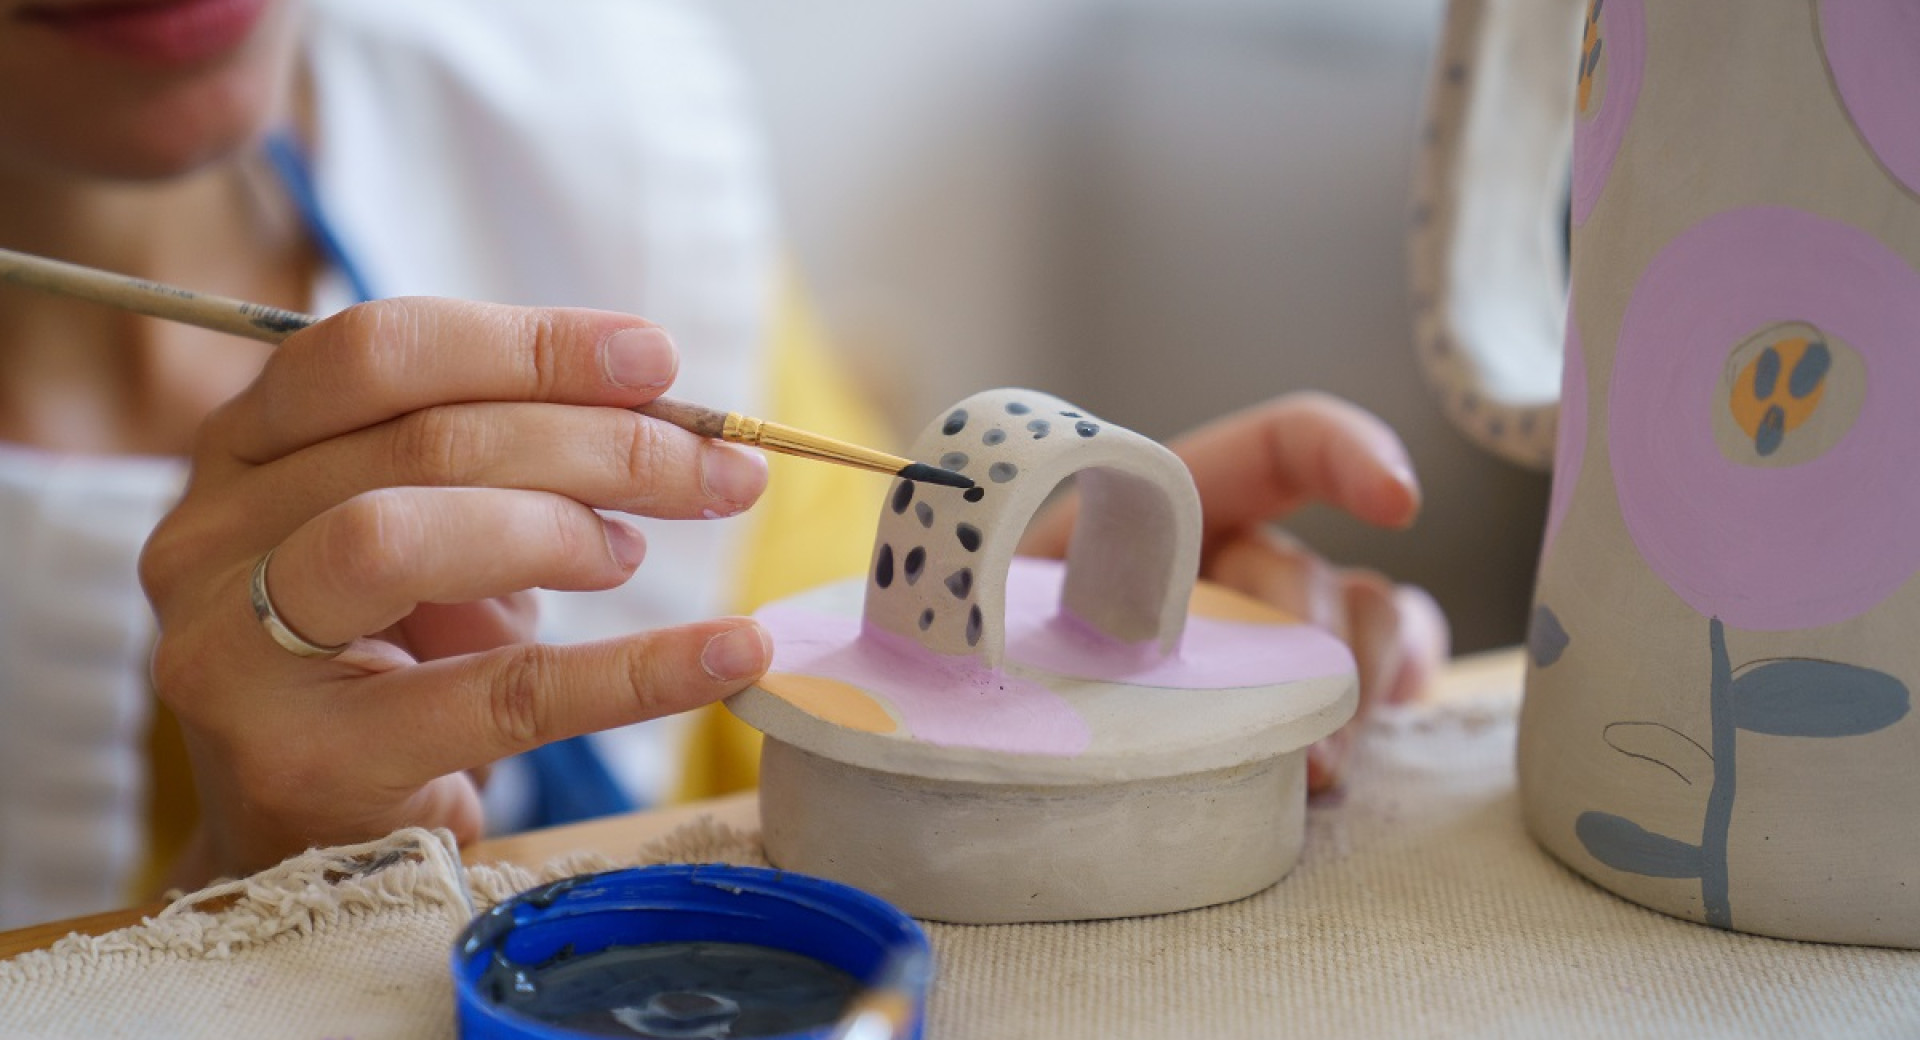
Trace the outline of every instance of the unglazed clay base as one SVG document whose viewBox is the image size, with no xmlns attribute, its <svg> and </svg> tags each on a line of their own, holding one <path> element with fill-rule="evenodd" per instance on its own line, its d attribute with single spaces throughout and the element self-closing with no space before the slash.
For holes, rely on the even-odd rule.
<svg viewBox="0 0 1920 1040">
<path fill-rule="evenodd" d="M 1199 584 L 1181 651 L 1163 658 L 1154 647 L 1115 643 L 1056 613 L 1063 567 L 1059 561 L 1016 558 L 1008 575 L 1009 658 L 999 669 L 982 665 L 978 658 L 941 655 L 862 625 L 859 581 L 838 583 L 768 606 L 756 615 L 773 635 L 776 655 L 769 675 L 728 702 L 734 713 L 775 739 L 820 755 L 875 771 L 988 784 L 1082 785 L 1124 782 L 1242 766 L 1308 745 L 1352 717 L 1356 694 L 1351 653 L 1327 632 L 1215 585 Z"/>
<path fill-rule="evenodd" d="M 973 492 L 897 484 L 885 503 L 868 578 L 820 588 L 759 612 L 776 645 L 771 673 L 729 702 L 736 714 L 766 734 L 761 791 L 764 844 L 775 865 L 857 884 L 924 918 L 975 923 L 1103 918 L 1180 910 L 1244 897 L 1281 879 L 1299 856 L 1303 828 L 1305 747 L 1352 717 L 1358 693 L 1352 657 L 1332 635 L 1223 589 L 1196 583 L 1200 508 L 1185 467 L 1161 446 L 1031 390 L 976 394 L 927 429 L 912 454 L 973 474 L 983 487 Z M 1065 562 L 1016 558 L 1012 549 L 1046 496 L 1065 476 L 1078 476 L 1083 505 Z"/>
<path fill-rule="evenodd" d="M 1259 892 L 1281 879 L 1299 858 L 1304 834 L 1304 754 L 1298 751 L 1231 768 L 1131 782 L 1072 785 L 1008 785 L 934 780 L 849 766 L 770 739 L 763 753 L 761 783 L 762 838 L 770 859 L 784 869 L 827 877 L 870 891 L 918 918 L 976 924 L 1096 919 L 1170 912 L 1231 901 Z"/>
</svg>

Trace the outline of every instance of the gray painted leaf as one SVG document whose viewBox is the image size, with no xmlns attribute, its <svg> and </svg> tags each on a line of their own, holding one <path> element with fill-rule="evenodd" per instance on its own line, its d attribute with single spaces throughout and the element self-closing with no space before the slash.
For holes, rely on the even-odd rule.
<svg viewBox="0 0 1920 1040">
<path fill-rule="evenodd" d="M 1534 608 L 1527 634 L 1527 645 L 1534 664 L 1538 667 L 1545 668 L 1557 662 L 1570 643 L 1570 637 L 1555 613 L 1546 604 L 1539 604 Z"/>
<path fill-rule="evenodd" d="M 1575 825 L 1576 835 L 1589 853 L 1602 863 L 1621 871 L 1652 877 L 1677 878 L 1694 878 L 1702 876 L 1702 855 L 1699 846 L 1650 832 L 1634 822 L 1612 814 L 1590 811 L 1580 814 Z"/>
<path fill-rule="evenodd" d="M 1902 719 L 1909 710 L 1909 691 L 1901 681 L 1883 672 L 1842 663 L 1798 658 L 1767 661 L 1734 677 L 1731 688 L 1736 726 L 1750 731 L 1778 736 L 1833 737 L 1860 735 L 1880 730 Z"/>
</svg>

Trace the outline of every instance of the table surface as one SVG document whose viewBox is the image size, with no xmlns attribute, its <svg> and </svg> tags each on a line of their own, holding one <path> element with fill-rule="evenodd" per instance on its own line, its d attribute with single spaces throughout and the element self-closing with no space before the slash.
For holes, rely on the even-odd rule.
<svg viewBox="0 0 1920 1040">
<path fill-rule="evenodd" d="M 736 828 L 758 829 L 757 804 L 752 791 L 725 797 L 482 840 L 462 849 L 462 859 L 470 864 L 507 862 L 534 868 L 565 854 L 589 851 L 618 856 L 704 815 Z M 1523 674 L 1523 659 L 1518 648 L 1460 657 L 1449 664 L 1426 695 L 1430 701 L 1458 701 L 1486 696 L 1517 694 Z M 71 933 L 94 935 L 137 924 L 166 905 L 162 900 L 138 906 L 0 932 L 0 960 L 44 947 Z"/>
</svg>

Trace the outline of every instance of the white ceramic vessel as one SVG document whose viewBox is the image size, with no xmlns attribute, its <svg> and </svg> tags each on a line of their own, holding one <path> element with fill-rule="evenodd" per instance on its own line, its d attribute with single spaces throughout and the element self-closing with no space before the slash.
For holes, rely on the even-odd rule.
<svg viewBox="0 0 1920 1040">
<path fill-rule="evenodd" d="M 974 492 L 898 482 L 883 505 L 868 577 L 815 590 L 760 612 L 777 644 L 773 672 L 729 703 L 736 714 L 766 733 L 761 790 L 763 840 L 776 865 L 858 885 L 923 918 L 975 923 L 1103 918 L 1174 911 L 1241 898 L 1280 880 L 1298 858 L 1303 837 L 1305 748 L 1353 715 L 1358 692 L 1351 656 L 1333 636 L 1227 591 L 1197 583 L 1200 507 L 1186 468 L 1164 447 L 1037 391 L 1001 390 L 974 395 L 928 426 L 912 456 L 962 470 L 982 485 Z M 1083 502 L 1065 562 L 1016 558 L 1015 546 L 1052 491 L 1073 476 Z"/>
</svg>

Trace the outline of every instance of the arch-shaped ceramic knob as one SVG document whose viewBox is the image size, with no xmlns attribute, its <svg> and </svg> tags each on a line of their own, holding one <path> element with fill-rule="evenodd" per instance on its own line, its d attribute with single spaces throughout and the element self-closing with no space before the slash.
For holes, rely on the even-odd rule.
<svg viewBox="0 0 1920 1040">
<path fill-rule="evenodd" d="M 974 394 L 929 425 L 912 446 L 911 457 L 962 472 L 979 483 L 972 491 L 898 481 L 882 507 L 867 583 L 864 616 L 866 627 L 893 633 L 940 654 L 977 656 L 989 669 L 1001 667 L 1006 653 L 1004 618 L 1008 572 L 1018 544 L 1035 515 L 1061 481 L 1074 476 L 1082 500 L 1067 557 L 1060 621 L 1083 625 L 1124 644 L 1154 643 L 1169 654 L 1180 640 L 1199 563 L 1201 515 L 1197 491 L 1186 465 L 1160 443 L 1106 422 L 1052 395 L 1026 389 L 998 389 Z"/>
</svg>

